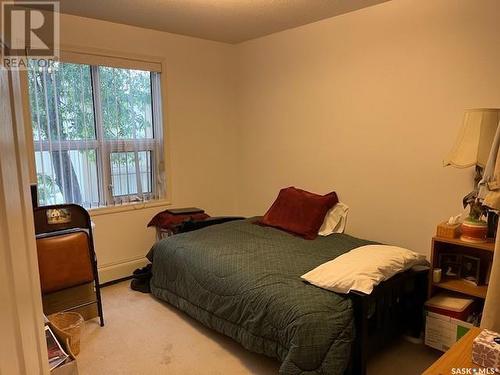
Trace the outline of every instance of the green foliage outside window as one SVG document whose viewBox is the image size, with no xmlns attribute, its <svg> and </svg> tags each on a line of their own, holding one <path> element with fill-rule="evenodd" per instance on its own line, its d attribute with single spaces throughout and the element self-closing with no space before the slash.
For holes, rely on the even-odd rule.
<svg viewBox="0 0 500 375">
<path fill-rule="evenodd" d="M 135 70 L 104 67 L 99 67 L 94 70 L 89 65 L 66 63 L 56 63 L 50 68 L 40 68 L 35 60 L 30 60 L 29 89 L 34 141 L 48 144 L 52 142 L 68 141 L 77 142 L 93 141 L 97 140 L 95 114 L 100 110 L 104 140 L 127 140 L 153 138 L 151 79 L 150 72 Z M 52 165 L 49 172 L 42 173 L 37 163 L 37 173 L 40 202 L 57 202 L 57 197 L 63 196 L 65 202 L 83 203 L 81 182 L 82 178 L 74 164 L 75 154 L 69 154 L 78 152 L 89 163 L 96 163 L 96 151 L 78 147 L 73 150 L 51 147 L 43 149 L 50 152 L 50 156 L 45 153 L 43 157 L 49 157 Z M 126 168 L 129 161 L 122 153 L 113 158 L 114 167 L 120 165 Z M 97 74 L 100 85 L 93 88 L 92 74 Z M 95 108 L 95 94 L 100 95 L 100 108 Z M 99 89 L 99 94 L 92 90 Z"/>
<path fill-rule="evenodd" d="M 130 139 L 153 138 L 152 125 L 151 90 L 150 76 L 150 72 L 104 67 L 99 67 L 100 89 L 104 135 L 106 139 Z"/>
</svg>

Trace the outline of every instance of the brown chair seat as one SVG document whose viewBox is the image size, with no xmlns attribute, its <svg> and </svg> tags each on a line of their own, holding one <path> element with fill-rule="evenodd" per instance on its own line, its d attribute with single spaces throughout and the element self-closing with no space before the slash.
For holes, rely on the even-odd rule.
<svg viewBox="0 0 500 375">
<path fill-rule="evenodd" d="M 94 281 L 91 259 L 90 260 L 89 238 L 87 232 L 83 231 L 79 231 L 66 234 L 60 234 L 36 239 L 37 244 L 38 260 L 42 293 L 44 294 L 87 283 Z"/>
<path fill-rule="evenodd" d="M 34 218 L 42 298 L 44 305 L 44 311 L 56 312 L 67 311 L 79 312 L 88 319 L 99 316 L 101 326 L 104 326 L 104 322 L 97 263 L 93 240 L 92 225 L 89 213 L 84 207 L 74 204 L 59 204 L 34 208 Z"/>
</svg>

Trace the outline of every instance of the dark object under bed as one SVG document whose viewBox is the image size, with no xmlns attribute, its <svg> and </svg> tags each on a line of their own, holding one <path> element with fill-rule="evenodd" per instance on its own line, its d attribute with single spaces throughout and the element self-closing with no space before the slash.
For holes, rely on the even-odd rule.
<svg viewBox="0 0 500 375">
<path fill-rule="evenodd" d="M 309 241 L 276 229 L 253 224 L 256 218 L 225 223 L 167 238 L 157 243 L 147 256 L 153 264 L 151 291 L 155 296 L 170 303 L 207 326 L 233 338 L 249 350 L 279 359 L 282 363 L 280 374 L 365 374 L 366 360 L 372 352 L 403 331 L 420 332 L 422 319 L 421 314 L 426 291 L 427 271 L 406 271 L 381 284 L 368 296 L 358 293 L 343 295 L 330 292 L 306 283 L 300 279 L 301 275 L 321 264 L 357 247 L 372 243 L 343 234 L 335 234 Z"/>
</svg>

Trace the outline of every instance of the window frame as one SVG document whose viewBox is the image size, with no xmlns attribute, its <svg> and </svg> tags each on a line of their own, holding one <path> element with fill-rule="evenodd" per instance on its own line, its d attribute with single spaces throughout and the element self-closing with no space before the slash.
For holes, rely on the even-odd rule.
<svg viewBox="0 0 500 375">
<path fill-rule="evenodd" d="M 24 75 L 25 85 L 24 100 L 27 104 L 25 114 L 29 128 L 27 135 L 33 156 L 30 168 L 32 181 L 36 181 L 35 152 L 47 151 L 49 143 L 61 150 L 94 150 L 96 155 L 96 167 L 99 202 L 91 202 L 87 209 L 97 214 L 108 212 L 123 211 L 123 205 L 150 207 L 171 204 L 166 200 L 170 186 L 166 178 L 160 196 L 158 189 L 159 173 L 166 173 L 165 133 L 162 113 L 163 105 L 162 96 L 164 88 L 163 75 L 160 71 L 154 71 L 142 69 L 133 66 L 127 67 L 126 58 L 122 66 L 113 66 L 102 64 L 89 63 L 82 61 L 69 61 L 61 60 L 60 63 L 73 63 L 85 65 L 90 68 L 90 80 L 94 118 L 95 139 L 69 140 L 34 140 L 33 135 L 31 111 L 29 104 L 28 72 Z M 150 76 L 152 124 L 153 138 L 135 139 L 105 139 L 100 88 L 99 71 L 99 66 L 103 66 L 122 69 L 141 70 L 148 72 Z M 138 194 L 113 195 L 111 154 L 117 152 L 134 152 L 137 184 L 140 180 L 138 152 L 149 151 L 150 159 L 151 191 L 142 193 L 144 198 L 140 200 L 130 200 Z M 116 57 L 103 56 L 103 58 L 121 59 Z"/>
<path fill-rule="evenodd" d="M 107 153 L 110 159 L 110 166 L 111 164 L 111 155 L 114 153 L 122 154 L 125 153 L 133 153 L 135 160 L 139 160 L 139 156 L 138 154 L 143 152 L 148 153 L 149 151 L 149 165 L 151 169 L 150 180 L 148 185 L 152 190 L 146 190 L 145 193 L 153 194 L 153 185 L 154 177 L 152 168 L 153 164 L 152 162 L 153 158 L 154 152 L 150 150 L 145 150 L 141 147 L 140 150 L 135 149 L 134 151 L 123 150 L 123 148 L 119 151 L 111 151 Z M 142 187 L 141 175 L 143 174 L 140 169 L 140 165 L 137 163 L 135 164 L 136 183 L 139 191 L 139 186 L 141 186 L 141 191 L 143 190 Z M 124 197 L 133 196 L 135 193 L 129 194 L 113 194 L 113 191 L 114 186 L 111 182 L 110 187 L 110 193 L 113 198 L 120 198 Z M 111 173 L 111 181 L 113 177 Z M 111 171 L 113 168 L 111 165 Z M 120 173 L 119 176 L 123 176 Z M 144 191 L 142 194 L 144 195 Z"/>
</svg>

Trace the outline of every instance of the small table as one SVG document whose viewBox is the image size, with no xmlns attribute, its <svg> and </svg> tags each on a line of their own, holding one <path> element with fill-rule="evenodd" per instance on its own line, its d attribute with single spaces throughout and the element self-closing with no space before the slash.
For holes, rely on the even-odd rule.
<svg viewBox="0 0 500 375">
<path fill-rule="evenodd" d="M 445 353 L 425 371 L 422 375 L 449 375 L 453 373 L 452 369 L 457 369 L 468 368 L 475 369 L 473 368 L 481 369 L 484 368 L 472 362 L 472 344 L 474 339 L 481 333 L 482 329 L 477 327 L 473 327 L 456 343 Z"/>
</svg>

